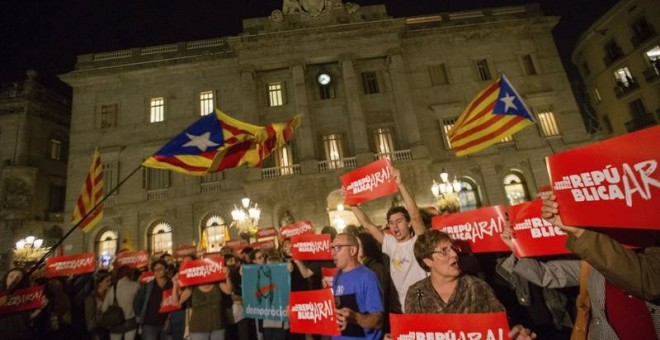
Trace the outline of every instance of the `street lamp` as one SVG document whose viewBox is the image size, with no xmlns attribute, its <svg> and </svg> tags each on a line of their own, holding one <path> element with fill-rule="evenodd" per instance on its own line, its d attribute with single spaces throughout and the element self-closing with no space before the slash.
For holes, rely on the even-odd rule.
<svg viewBox="0 0 660 340">
<path fill-rule="evenodd" d="M 441 182 L 437 183 L 434 179 L 431 190 L 437 201 L 437 204 L 441 213 L 449 213 L 458 212 L 460 209 L 460 201 L 458 197 L 458 192 L 460 192 L 463 184 L 454 177 L 454 181 L 449 181 L 449 174 L 443 170 L 440 176 Z"/>
<path fill-rule="evenodd" d="M 346 226 L 346 222 L 342 216 L 344 210 L 344 206 L 342 203 L 338 203 L 336 207 L 336 213 L 334 218 L 333 219 L 333 223 L 336 230 L 340 233 L 344 230 Z"/>
<path fill-rule="evenodd" d="M 18 240 L 15 244 L 14 255 L 14 261 L 18 267 L 27 264 L 38 261 L 43 255 L 47 253 L 49 249 L 46 247 L 42 247 L 43 243 L 43 240 L 31 235 L 23 239 Z"/>
<path fill-rule="evenodd" d="M 241 206 L 234 205 L 234 209 L 230 212 L 233 220 L 232 224 L 238 231 L 240 237 L 249 241 L 250 236 L 256 232 L 258 223 L 260 218 L 261 211 L 257 203 L 252 202 L 246 195 L 241 201 Z"/>
</svg>

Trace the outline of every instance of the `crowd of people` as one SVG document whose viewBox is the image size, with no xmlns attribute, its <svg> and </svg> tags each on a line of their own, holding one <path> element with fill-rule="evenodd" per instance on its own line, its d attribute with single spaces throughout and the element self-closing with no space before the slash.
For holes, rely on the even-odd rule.
<svg viewBox="0 0 660 340">
<path fill-rule="evenodd" d="M 324 227 L 321 232 L 331 235 L 332 261 L 304 261 L 293 259 L 291 239 L 284 239 L 278 249 L 266 250 L 247 247 L 236 253 L 231 247 L 223 247 L 225 281 L 185 287 L 179 285 L 177 269 L 181 263 L 195 259 L 192 255 L 179 259 L 167 254 L 151 260 L 149 268 L 155 278 L 147 283 L 138 283 L 141 270 L 125 266 L 68 277 L 45 278 L 41 275 L 28 276 L 24 268 L 13 268 L 4 275 L 0 288 L 0 307 L 14 291 L 31 286 L 44 285 L 46 298 L 38 309 L 0 314 L 0 339 L 91 339 L 98 340 L 167 339 L 308 340 L 329 337 L 291 332 L 288 321 L 246 319 L 242 303 L 242 267 L 246 264 L 285 263 L 290 274 L 292 292 L 322 288 L 322 267 L 337 267 L 332 286 L 336 307 L 337 323 L 342 335 L 332 339 L 391 339 L 389 317 L 393 313 L 418 314 L 458 314 L 506 312 L 511 329 L 510 339 L 660 339 L 660 248 L 656 246 L 634 251 L 602 233 L 564 225 L 561 220 L 559 207 L 553 195 L 543 201 L 542 217 L 568 233 L 567 248 L 574 254 L 570 257 L 552 258 L 520 258 L 508 253 L 468 254 L 445 233 L 432 228 L 403 182 L 398 169 L 391 169 L 405 206 L 393 206 L 387 213 L 387 227 L 378 227 L 359 206 L 350 206 L 361 226 L 349 226 L 339 235 L 333 227 Z M 163 291 L 173 289 L 172 303 L 182 308 L 169 313 L 159 313 Z M 588 291 L 588 323 L 581 323 L 576 297 Z M 105 312 L 117 306 L 124 312 L 123 324 L 108 326 Z M 500 237 L 512 250 L 515 234 L 507 225 Z M 657 237 L 657 231 L 648 231 L 649 237 Z"/>
</svg>

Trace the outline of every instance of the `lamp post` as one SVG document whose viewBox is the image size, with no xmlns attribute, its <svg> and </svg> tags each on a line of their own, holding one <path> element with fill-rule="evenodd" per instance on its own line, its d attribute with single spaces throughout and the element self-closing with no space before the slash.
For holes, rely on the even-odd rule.
<svg viewBox="0 0 660 340">
<path fill-rule="evenodd" d="M 344 210 L 344 206 L 342 203 L 338 203 L 336 207 L 336 213 L 334 218 L 333 219 L 332 223 L 336 230 L 340 233 L 344 230 L 346 226 L 346 222 L 344 218 L 342 216 Z"/>
<path fill-rule="evenodd" d="M 20 240 L 16 242 L 14 252 L 14 261 L 15 265 L 20 267 L 24 266 L 28 264 L 34 263 L 40 259 L 43 255 L 47 253 L 49 249 L 46 247 L 42 247 L 43 243 L 43 240 L 31 235 L 25 238 Z"/>
<path fill-rule="evenodd" d="M 434 179 L 431 190 L 437 201 L 438 208 L 441 213 L 452 213 L 460 211 L 460 201 L 458 195 L 462 188 L 462 184 L 455 177 L 453 181 L 449 181 L 449 174 L 443 170 L 440 176 L 441 182 L 436 182 Z"/>
<path fill-rule="evenodd" d="M 256 233 L 261 211 L 257 203 L 252 202 L 246 195 L 241 201 L 241 206 L 234 205 L 234 209 L 230 212 L 233 220 L 232 225 L 237 229 L 240 237 L 250 242 L 250 237 Z"/>
</svg>

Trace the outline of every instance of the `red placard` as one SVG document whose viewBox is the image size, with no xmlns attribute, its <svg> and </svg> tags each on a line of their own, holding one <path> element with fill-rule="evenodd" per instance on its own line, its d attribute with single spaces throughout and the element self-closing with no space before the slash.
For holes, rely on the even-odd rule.
<svg viewBox="0 0 660 340">
<path fill-rule="evenodd" d="M 203 259 L 211 258 L 215 258 L 224 259 L 223 253 L 219 252 L 204 252 L 200 257 Z"/>
<path fill-rule="evenodd" d="M 127 251 L 121 252 L 117 255 L 116 264 L 117 267 L 124 266 L 128 266 L 132 268 L 146 267 L 148 265 L 148 261 L 149 257 L 147 252 L 143 250 L 138 251 Z"/>
<path fill-rule="evenodd" d="M 317 334 L 335 336 L 340 335 L 335 311 L 334 298 L 331 289 L 324 289 L 320 290 L 313 290 L 297 292 L 291 292 L 289 299 L 289 312 L 290 330 L 294 333 Z"/>
<path fill-rule="evenodd" d="M 332 258 L 330 251 L 331 236 L 328 234 L 304 234 L 292 238 L 292 258 L 299 260 L 331 260 Z"/>
<path fill-rule="evenodd" d="M 332 288 L 334 277 L 337 271 L 337 267 L 323 267 L 321 268 L 322 278 L 322 288 Z"/>
<path fill-rule="evenodd" d="M 186 256 L 195 256 L 197 251 L 196 247 L 191 245 L 179 245 L 174 252 L 174 256 L 178 259 L 180 259 Z"/>
<path fill-rule="evenodd" d="M 475 253 L 494 252 L 505 252 L 511 250 L 500 240 L 500 234 L 502 233 L 505 222 L 505 211 L 503 206 L 492 206 L 465 212 L 434 216 L 432 219 L 432 224 L 433 228 L 446 232 L 453 239 L 457 241 L 461 247 L 466 247 L 470 249 L 464 249 Z"/>
<path fill-rule="evenodd" d="M 172 297 L 173 289 L 166 289 L 168 290 L 163 290 L 162 295 L 161 305 L 160 306 L 159 313 L 168 313 L 177 310 L 179 310 L 182 306 L 173 304 L 172 299 Z"/>
<path fill-rule="evenodd" d="M 231 247 L 235 252 L 238 249 L 242 249 L 242 247 L 244 247 L 248 245 L 248 243 L 246 240 L 242 239 L 236 239 L 225 242 L 225 246 Z"/>
<path fill-rule="evenodd" d="M 207 258 L 189 261 L 181 264 L 178 277 L 180 287 L 196 285 L 221 281 L 226 279 L 226 276 L 222 269 L 224 265 L 222 258 L 214 257 Z"/>
<path fill-rule="evenodd" d="M 552 193 L 552 189 L 550 185 L 544 185 L 546 186 L 539 187 L 537 193 L 536 197 L 539 198 L 543 199 L 547 199 Z"/>
<path fill-rule="evenodd" d="M 260 241 L 264 239 L 273 238 L 278 236 L 278 234 L 277 229 L 273 227 L 268 227 L 270 228 L 259 229 L 256 233 L 256 237 L 257 241 Z"/>
<path fill-rule="evenodd" d="M 95 259 L 95 255 L 92 253 L 84 253 L 82 254 L 78 254 L 66 256 L 60 256 L 48 258 L 46 260 L 46 276 L 50 278 L 60 276 L 65 276 L 93 272 L 96 266 Z"/>
<path fill-rule="evenodd" d="M 7 296 L 7 301 L 4 305 L 0 305 L 0 314 L 4 314 L 36 309 L 41 307 L 44 301 L 45 296 L 44 293 L 44 286 L 36 286 L 28 288 L 16 290 L 12 294 L 8 296 L 7 292 L 0 292 L 0 300 Z"/>
<path fill-rule="evenodd" d="M 368 201 L 395 193 L 398 189 L 394 181 L 390 170 L 391 166 L 391 162 L 387 157 L 383 159 L 373 162 L 348 173 L 340 177 L 341 182 L 346 195 L 344 204 L 353 205 Z"/>
<path fill-rule="evenodd" d="M 295 236 L 301 235 L 303 234 L 314 233 L 314 229 L 310 221 L 302 221 L 298 222 L 284 226 L 280 228 L 280 240 L 281 240 Z"/>
<path fill-rule="evenodd" d="M 440 339 L 508 339 L 509 329 L 507 318 L 505 312 L 492 313 L 454 314 L 402 314 L 390 313 L 390 320 L 392 339 L 397 340 Z"/>
<path fill-rule="evenodd" d="M 139 283 L 144 284 L 145 284 L 153 280 L 155 277 L 154 273 L 150 271 L 143 271 L 140 275 L 138 281 Z"/>
<path fill-rule="evenodd" d="M 638 229 L 660 229 L 660 190 L 660 171 L 657 164 L 660 155 L 660 125 L 548 157 L 547 162 L 553 190 L 558 202 L 563 224 L 575 226 Z"/>
<path fill-rule="evenodd" d="M 269 250 L 277 248 L 276 247 L 275 240 L 273 239 L 269 239 L 271 240 L 267 240 L 258 242 L 254 242 L 249 245 L 251 247 L 255 249 Z"/>
<path fill-rule="evenodd" d="M 514 246 L 514 252 L 517 257 L 531 257 L 566 254 L 570 253 L 565 247 L 567 236 L 565 232 L 560 228 L 542 219 L 541 214 L 542 199 L 536 199 L 532 201 L 520 204 L 509 207 L 509 216 L 511 225 L 516 237 L 512 239 Z"/>
</svg>

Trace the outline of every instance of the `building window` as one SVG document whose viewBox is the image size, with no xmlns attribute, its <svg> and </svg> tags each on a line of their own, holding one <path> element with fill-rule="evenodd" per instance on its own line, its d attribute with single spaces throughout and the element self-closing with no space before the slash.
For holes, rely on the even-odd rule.
<svg viewBox="0 0 660 340">
<path fill-rule="evenodd" d="M 104 105 L 101 107 L 100 128 L 102 129 L 115 127 L 117 122 L 117 116 L 118 106 L 116 103 L 111 105 Z"/>
<path fill-rule="evenodd" d="M 116 230 L 106 230 L 101 232 L 100 232 L 96 242 L 97 255 L 100 268 L 107 268 L 111 265 L 111 260 L 115 255 L 117 251 L 118 246 L 119 234 Z"/>
<path fill-rule="evenodd" d="M 582 63 L 582 71 L 585 77 L 589 76 L 591 73 L 591 71 L 587 62 L 583 62 L 585 63 Z"/>
<path fill-rule="evenodd" d="M 656 35 L 656 33 L 652 25 L 648 23 L 645 17 L 640 17 L 631 23 L 631 28 L 633 32 L 633 35 L 631 39 L 632 44 L 636 47 L 650 38 Z"/>
<path fill-rule="evenodd" d="M 630 102 L 629 105 L 630 116 L 634 119 L 646 115 L 646 110 L 643 102 L 641 99 L 637 99 Z"/>
<path fill-rule="evenodd" d="M 373 71 L 370 71 L 366 72 L 362 72 L 362 78 L 364 93 L 368 95 L 369 94 L 375 94 L 380 93 L 380 91 L 377 77 L 377 73 Z"/>
<path fill-rule="evenodd" d="M 334 87 L 332 83 L 324 85 L 318 84 L 319 94 L 319 98 L 322 100 L 331 99 L 335 98 L 335 92 Z"/>
<path fill-rule="evenodd" d="M 150 249 L 152 254 L 161 253 L 165 253 L 172 254 L 172 227 L 170 224 L 163 222 L 159 222 L 152 226 L 151 231 L 149 235 L 150 243 Z"/>
<path fill-rule="evenodd" d="M 614 76 L 617 84 L 619 86 L 627 87 L 631 86 L 634 82 L 632 75 L 628 67 L 626 66 L 625 66 L 618 69 L 614 72 Z"/>
<path fill-rule="evenodd" d="M 204 116 L 209 114 L 213 112 L 215 108 L 214 97 L 214 92 L 212 91 L 204 91 L 200 92 L 200 115 Z"/>
<path fill-rule="evenodd" d="M 118 161 L 113 161 L 109 162 L 104 162 L 102 165 L 104 190 L 107 194 L 117 186 L 118 170 Z M 118 192 L 116 191 L 112 194 L 114 195 Z"/>
<path fill-rule="evenodd" d="M 428 66 L 428 70 L 431 81 L 431 85 L 434 86 L 449 84 L 449 82 L 447 73 L 446 64 L 443 63 L 435 65 Z"/>
<path fill-rule="evenodd" d="M 513 135 L 509 135 L 509 136 L 504 137 L 498 142 L 501 143 L 512 143 L 514 142 Z"/>
<path fill-rule="evenodd" d="M 382 128 L 375 128 L 373 135 L 376 155 L 377 154 L 378 158 L 387 157 L 393 159 L 392 154 L 394 150 L 392 135 L 392 130 L 388 127 Z"/>
<path fill-rule="evenodd" d="M 62 158 L 62 142 L 60 139 L 56 138 L 52 138 L 49 140 L 50 150 L 50 154 L 49 152 L 50 159 L 57 160 L 61 160 Z"/>
<path fill-rule="evenodd" d="M 521 172 L 517 170 L 512 170 L 504 177 L 503 181 L 505 192 L 509 202 L 509 205 L 514 205 L 518 204 L 523 203 L 529 200 L 529 196 L 526 182 Z"/>
<path fill-rule="evenodd" d="M 602 100 L 602 98 L 598 89 L 599 88 L 594 88 L 593 93 L 593 98 L 596 104 L 600 103 Z"/>
<path fill-rule="evenodd" d="M 449 131 L 452 129 L 455 124 L 456 120 L 456 118 L 451 118 L 453 119 L 443 119 L 441 123 L 443 132 L 445 148 L 448 150 L 452 150 L 452 146 L 448 136 Z"/>
<path fill-rule="evenodd" d="M 160 122 L 164 121 L 164 109 L 165 105 L 163 97 L 160 97 L 156 98 L 151 98 L 150 101 L 150 122 L 153 123 Z"/>
<path fill-rule="evenodd" d="M 606 66 L 608 66 L 612 63 L 620 58 L 624 55 L 622 50 L 613 38 L 605 44 L 604 49 L 604 62 Z"/>
<path fill-rule="evenodd" d="M 653 79 L 656 76 L 660 75 L 660 45 L 657 45 L 645 52 L 645 56 L 650 66 L 644 73 L 646 79 L 649 80 Z"/>
<path fill-rule="evenodd" d="M 281 175 L 292 175 L 294 172 L 293 165 L 293 156 L 291 143 L 290 143 L 283 146 L 276 150 L 276 167 L 278 167 Z"/>
<path fill-rule="evenodd" d="M 485 81 L 493 79 L 492 78 L 492 77 L 488 61 L 487 59 L 481 59 L 475 61 L 475 64 L 479 80 Z"/>
<path fill-rule="evenodd" d="M 543 136 L 547 137 L 554 136 L 559 136 L 560 132 L 554 115 L 552 106 L 546 106 L 542 107 L 536 108 L 534 110 L 537 116 L 538 120 L 538 125 L 541 131 Z"/>
<path fill-rule="evenodd" d="M 471 178 L 463 177 L 458 180 L 461 184 L 461 189 L 458 193 L 458 196 L 460 204 L 460 212 L 465 211 L 477 209 L 481 206 L 481 202 L 479 193 L 479 189 L 475 182 Z"/>
<path fill-rule="evenodd" d="M 169 187 L 170 183 L 170 171 L 163 169 L 148 168 L 144 167 L 143 170 L 143 188 L 150 190 L 154 190 L 165 189 Z"/>
<path fill-rule="evenodd" d="M 225 219 L 218 214 L 211 214 L 206 220 L 203 225 L 202 238 L 200 246 L 208 252 L 215 252 L 220 251 L 221 248 L 225 243 L 229 235 Z"/>
<path fill-rule="evenodd" d="M 51 185 L 50 189 L 49 212 L 64 212 L 64 206 L 66 190 L 66 186 L 56 185 Z"/>
<path fill-rule="evenodd" d="M 323 136 L 323 143 L 325 151 L 325 159 L 328 165 L 329 170 L 330 169 L 344 168 L 343 160 L 344 156 L 343 147 L 342 134 L 331 134 Z"/>
<path fill-rule="evenodd" d="M 286 105 L 286 99 L 285 86 L 283 82 L 274 82 L 267 84 L 268 96 L 268 106 L 272 107 Z"/>
<path fill-rule="evenodd" d="M 531 54 L 526 54 L 521 57 L 521 59 L 525 75 L 534 75 L 538 74 L 533 57 Z"/>
</svg>

